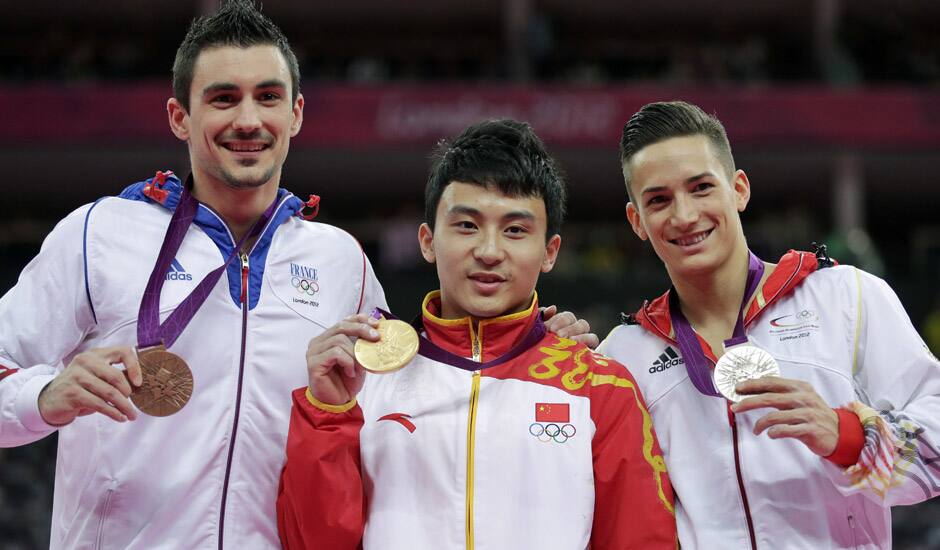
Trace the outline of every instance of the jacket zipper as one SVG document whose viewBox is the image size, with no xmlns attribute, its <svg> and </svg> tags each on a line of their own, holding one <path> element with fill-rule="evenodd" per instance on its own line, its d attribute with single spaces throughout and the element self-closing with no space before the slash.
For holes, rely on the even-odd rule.
<svg viewBox="0 0 940 550">
<path fill-rule="evenodd" d="M 96 549 L 100 549 L 102 545 L 102 538 L 105 522 L 110 514 L 111 500 L 115 489 L 109 489 L 106 493 L 102 509 L 101 515 L 99 520 L 95 546 Z"/>
<path fill-rule="evenodd" d="M 482 344 L 479 332 L 479 325 L 476 331 L 474 329 L 472 319 L 469 325 L 471 340 L 471 352 L 473 361 L 482 362 Z"/>
<path fill-rule="evenodd" d="M 224 479 L 220 512 L 218 548 L 223 550 L 224 528 L 227 496 L 240 412 L 246 349 L 246 343 L 248 312 L 248 295 L 249 261 L 248 255 L 242 251 L 240 255 L 241 265 L 241 293 L 240 298 L 242 310 L 242 321 L 241 344 L 238 381 L 236 397 L 236 405 L 230 441 L 228 451 L 227 461 Z"/>
<path fill-rule="evenodd" d="M 756 537 L 747 497 L 740 465 L 740 456 L 736 418 L 731 408 L 731 403 L 726 401 L 728 418 L 732 433 L 734 457 L 736 476 L 744 510 L 751 548 L 753 550 L 757 550 Z M 647 318 L 650 325 L 666 340 L 674 345 L 678 345 L 675 340 L 661 330 L 653 323 L 649 319 L 648 313 Z M 748 323 L 754 319 L 745 322 L 746 327 Z"/>
<path fill-rule="evenodd" d="M 742 501 L 747 525 L 751 548 L 753 550 L 757 550 L 756 537 L 741 470 L 737 426 L 735 414 L 731 409 L 731 403 L 726 401 L 729 422 L 732 432 L 735 468 L 739 491 Z"/>
<path fill-rule="evenodd" d="M 473 508 L 474 500 L 474 459 L 476 416 L 479 396 L 480 380 L 480 371 L 475 371 L 472 376 L 472 384 L 470 400 L 467 439 L 467 460 L 466 483 L 466 550 L 473 550 L 474 544 Z"/>
</svg>

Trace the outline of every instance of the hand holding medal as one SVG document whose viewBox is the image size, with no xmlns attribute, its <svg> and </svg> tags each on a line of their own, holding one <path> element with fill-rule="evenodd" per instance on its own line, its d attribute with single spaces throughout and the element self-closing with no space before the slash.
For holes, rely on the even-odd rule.
<svg viewBox="0 0 940 550">
<path fill-rule="evenodd" d="M 670 314 L 677 341 L 682 353 L 687 371 L 694 386 L 703 394 L 718 397 L 722 397 L 734 403 L 741 401 L 735 390 L 738 383 L 766 376 L 778 376 L 780 372 L 776 361 L 770 353 L 750 343 L 745 333 L 744 324 L 745 308 L 749 298 L 758 286 L 764 271 L 764 263 L 749 251 L 748 272 L 741 306 L 731 339 L 724 341 L 726 351 L 716 364 L 713 372 L 691 325 L 682 312 L 679 306 L 677 292 L 671 292 L 669 298 Z"/>
<path fill-rule="evenodd" d="M 763 263 L 753 253 L 749 253 L 748 275 L 739 315 L 731 339 L 724 341 L 726 351 L 710 373 L 708 361 L 691 326 L 680 310 L 676 293 L 670 293 L 670 313 L 678 342 L 692 383 L 703 394 L 724 398 L 733 403 L 731 410 L 737 414 L 760 408 L 771 407 L 779 410 L 767 414 L 758 420 L 754 428 L 755 436 L 767 430 L 770 438 L 797 438 L 818 456 L 829 456 L 837 447 L 839 432 L 839 416 L 818 394 L 810 384 L 802 381 L 781 378 L 779 366 L 771 354 L 749 342 L 744 330 L 744 314 L 747 301 L 758 285 L 764 270 Z"/>
<path fill-rule="evenodd" d="M 357 340 L 355 347 L 355 356 L 358 363 L 365 369 L 371 372 L 379 374 L 393 372 L 402 368 L 410 362 L 416 355 L 419 347 L 419 338 L 414 328 L 406 322 L 396 319 L 385 319 L 376 310 L 371 317 L 379 319 L 377 329 L 380 336 L 379 341 Z"/>
</svg>

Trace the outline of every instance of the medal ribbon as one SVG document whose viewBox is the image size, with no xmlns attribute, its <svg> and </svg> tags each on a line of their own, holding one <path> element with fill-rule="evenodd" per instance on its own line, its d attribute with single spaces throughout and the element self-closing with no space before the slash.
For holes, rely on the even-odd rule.
<svg viewBox="0 0 940 550">
<path fill-rule="evenodd" d="M 518 356 L 539 342 L 545 335 L 547 331 L 541 316 L 537 316 L 532 326 L 524 337 L 507 352 L 501 356 L 486 362 L 478 362 L 455 355 L 439 347 L 421 334 L 424 329 L 422 316 L 418 315 L 411 324 L 419 334 L 419 347 L 418 354 L 438 362 L 445 363 L 458 368 L 472 372 L 503 363 Z M 377 319 L 384 315 L 385 319 L 397 319 L 393 315 L 377 307 L 372 313 L 373 317 Z"/>
<path fill-rule="evenodd" d="M 261 233 L 273 215 L 279 201 L 277 197 L 250 230 L 235 245 L 233 250 L 223 265 L 208 274 L 168 317 L 161 325 L 159 318 L 159 300 L 168 270 L 182 243 L 185 235 L 198 210 L 199 203 L 191 194 L 188 189 L 191 183 L 191 176 L 183 187 L 178 205 L 172 216 L 158 256 L 144 293 L 139 310 L 137 336 L 139 349 L 162 344 L 169 349 L 195 315 L 227 268 L 238 254 L 245 242 Z"/>
<path fill-rule="evenodd" d="M 673 287 L 670 292 L 669 303 L 669 311 L 677 342 L 683 357 L 687 371 L 693 384 L 701 394 L 717 397 L 723 397 L 715 387 L 711 374 L 710 362 L 704 352 L 692 327 L 681 311 L 677 293 Z M 749 264 L 745 290 L 739 314 L 731 338 L 723 341 L 725 348 L 747 342 L 747 337 L 744 330 L 744 318 L 746 304 L 762 278 L 764 270 L 764 263 L 755 255 L 749 251 Z"/>
</svg>

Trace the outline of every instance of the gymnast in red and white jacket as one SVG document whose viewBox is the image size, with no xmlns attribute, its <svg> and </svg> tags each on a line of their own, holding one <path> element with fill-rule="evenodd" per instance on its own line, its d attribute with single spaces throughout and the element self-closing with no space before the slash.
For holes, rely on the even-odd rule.
<svg viewBox="0 0 940 550">
<path fill-rule="evenodd" d="M 676 548 L 673 494 L 649 414 L 632 376 L 623 366 L 576 342 L 546 332 L 534 299 L 527 310 L 473 324 L 470 319 L 442 320 L 438 291 L 423 300 L 420 353 L 404 368 L 391 374 L 368 374 L 358 398 L 338 407 L 317 401 L 306 387 L 296 390 L 277 507 L 279 531 L 285 548 L 479 549 L 532 548 L 543 549 Z"/>
</svg>

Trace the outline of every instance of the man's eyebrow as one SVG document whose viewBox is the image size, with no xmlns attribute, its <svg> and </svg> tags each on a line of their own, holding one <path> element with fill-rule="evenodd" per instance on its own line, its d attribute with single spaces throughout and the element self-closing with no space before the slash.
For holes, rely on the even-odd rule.
<svg viewBox="0 0 940 550">
<path fill-rule="evenodd" d="M 448 215 L 466 215 L 476 217 L 483 215 L 481 211 L 470 206 L 462 205 L 458 204 L 451 207 L 446 213 Z M 513 210 L 506 213 L 502 216 L 502 220 L 506 221 L 519 219 L 534 220 L 536 217 L 534 213 L 528 210 Z"/>
<path fill-rule="evenodd" d="M 688 184 L 698 180 L 705 177 L 716 177 L 711 171 L 707 171 L 702 173 L 694 175 L 685 179 L 684 183 Z M 652 193 L 658 193 L 666 190 L 668 186 L 655 186 L 646 188 L 642 191 L 641 195 L 646 195 Z"/>
<path fill-rule="evenodd" d="M 534 213 L 530 211 L 526 210 L 515 210 L 507 213 L 503 216 L 503 220 L 515 220 L 517 219 L 534 220 L 536 217 Z"/>
<path fill-rule="evenodd" d="M 270 79 L 260 83 L 255 87 L 256 89 L 263 88 L 282 88 L 287 89 L 287 84 L 283 80 L 277 79 Z"/>
<path fill-rule="evenodd" d="M 641 195 L 645 195 L 653 193 L 658 193 L 663 191 L 666 190 L 666 186 L 655 186 L 653 187 L 649 187 L 643 190 L 641 194 Z"/>
<path fill-rule="evenodd" d="M 706 177 L 715 177 L 715 175 L 709 171 L 705 171 L 705 172 L 692 176 L 686 179 L 684 183 L 691 183 L 699 179 Z"/>
<path fill-rule="evenodd" d="M 223 82 L 216 82 L 218 83 L 213 83 L 205 87 L 202 93 L 203 96 L 218 92 L 227 91 L 233 91 L 238 90 L 238 86 L 233 83 Z"/>
<path fill-rule="evenodd" d="M 458 204 L 453 206 L 449 208 L 446 214 L 449 215 L 460 215 L 479 216 L 481 211 L 472 207 Z"/>
<path fill-rule="evenodd" d="M 236 84 L 228 82 L 219 82 L 208 85 L 203 91 L 203 96 L 212 94 L 213 93 L 229 91 L 236 91 L 239 89 Z M 275 88 L 287 89 L 286 83 L 282 80 L 278 79 L 269 79 L 260 83 L 255 87 L 256 89 Z"/>
</svg>

